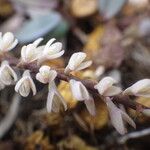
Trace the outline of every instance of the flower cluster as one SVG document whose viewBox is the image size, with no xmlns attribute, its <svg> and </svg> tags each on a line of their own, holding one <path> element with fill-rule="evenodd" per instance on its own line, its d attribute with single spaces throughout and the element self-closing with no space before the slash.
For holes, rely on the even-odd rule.
<svg viewBox="0 0 150 150">
<path fill-rule="evenodd" d="M 43 65 L 45 61 L 50 60 L 61 57 L 64 53 L 64 50 L 62 50 L 62 43 L 58 42 L 54 43 L 55 39 L 50 39 L 45 45 L 39 46 L 43 39 L 44 38 L 40 38 L 30 44 L 23 46 L 21 50 L 21 58 L 19 63 L 29 65 L 34 62 L 39 68 L 39 72 L 36 75 L 36 79 L 43 84 L 48 84 L 48 91 L 47 102 L 46 106 L 48 112 L 58 112 L 63 109 L 63 110 L 67 110 L 67 105 L 64 99 L 58 90 L 56 85 L 55 80 L 58 76 L 58 72 L 54 69 L 49 66 Z M 124 125 L 125 121 L 135 128 L 136 126 L 132 119 L 128 115 L 126 112 L 116 105 L 113 101 L 114 96 L 119 95 L 130 95 L 139 96 L 150 97 L 150 79 L 145 79 L 141 80 L 134 84 L 130 87 L 123 91 L 118 85 L 117 87 L 117 82 L 113 78 L 108 76 L 100 80 L 93 88 L 101 97 L 106 104 L 108 108 L 109 113 L 112 124 L 120 134 L 126 133 L 126 129 Z M 6 86 L 13 84 L 15 84 L 15 91 L 19 93 L 22 97 L 27 97 L 32 90 L 33 95 L 36 95 L 37 91 L 34 81 L 31 76 L 32 70 L 25 70 L 22 75 L 22 77 L 18 80 L 17 74 L 14 69 L 10 66 L 8 61 L 2 61 L 0 69 L 0 89 L 2 89 Z M 93 95 L 85 84 L 81 79 L 75 78 L 69 78 L 68 82 L 70 86 L 70 90 L 75 99 L 84 103 L 87 109 L 91 115 L 96 115 L 96 110 Z M 72 72 L 76 72 L 85 69 L 91 65 L 93 61 L 87 61 L 85 52 L 77 52 L 72 55 L 63 73 L 64 75 L 69 76 Z M 12 33 L 8 32 L 3 35 L 0 32 L 0 49 L 1 55 L 11 50 L 17 45 L 18 41 Z M 145 114 L 149 112 L 149 110 L 142 110 Z"/>
</svg>

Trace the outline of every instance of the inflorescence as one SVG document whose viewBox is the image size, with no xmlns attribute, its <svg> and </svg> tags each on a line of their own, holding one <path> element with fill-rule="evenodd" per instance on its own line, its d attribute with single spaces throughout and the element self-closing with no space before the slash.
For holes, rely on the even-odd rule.
<svg viewBox="0 0 150 150">
<path fill-rule="evenodd" d="M 31 90 L 34 96 L 37 92 L 36 86 L 34 82 L 30 73 L 36 71 L 35 75 L 36 79 L 43 84 L 48 84 L 48 91 L 47 102 L 46 107 L 48 112 L 59 112 L 62 107 L 67 111 L 67 105 L 64 99 L 58 90 L 55 81 L 56 78 L 69 82 L 71 91 L 75 99 L 84 103 L 87 109 L 91 115 L 96 115 L 96 110 L 93 95 L 98 93 L 101 98 L 106 104 L 109 112 L 112 124 L 120 134 L 126 133 L 126 129 L 124 123 L 126 122 L 135 128 L 136 126 L 133 120 L 129 117 L 127 113 L 116 105 L 113 101 L 119 97 L 120 95 L 125 96 L 131 95 L 135 96 L 150 97 L 150 79 L 144 79 L 137 82 L 130 87 L 124 90 L 117 86 L 117 82 L 111 77 L 105 77 L 97 83 L 97 82 L 88 81 L 79 79 L 74 76 L 72 76 L 72 72 L 76 72 L 85 69 L 91 65 L 93 61 L 87 61 L 85 52 L 78 52 L 73 54 L 70 59 L 66 67 L 62 72 L 49 66 L 43 64 L 43 62 L 61 57 L 65 52 L 62 48 L 62 43 L 58 42 L 54 42 L 55 40 L 54 38 L 49 40 L 46 45 L 39 46 L 43 38 L 38 39 L 32 43 L 22 47 L 21 52 L 21 57 L 16 63 L 12 63 L 12 59 L 16 60 L 16 57 L 8 57 L 8 52 L 14 48 L 17 45 L 18 41 L 12 33 L 8 32 L 3 35 L 0 32 L 0 55 L 1 59 L 0 76 L 0 88 L 1 90 L 10 85 L 15 84 L 15 91 L 19 93 L 22 97 L 26 97 L 30 94 Z M 24 71 L 21 78 L 19 80 L 17 74 L 14 69 L 14 66 L 20 68 L 24 67 Z M 141 112 L 145 114 L 150 115 L 150 109 L 141 105 Z M 123 104 L 127 104 L 136 110 L 136 103 L 132 104 L 127 100 L 123 102 L 118 101 Z M 34 62 L 34 67 L 32 66 Z"/>
</svg>

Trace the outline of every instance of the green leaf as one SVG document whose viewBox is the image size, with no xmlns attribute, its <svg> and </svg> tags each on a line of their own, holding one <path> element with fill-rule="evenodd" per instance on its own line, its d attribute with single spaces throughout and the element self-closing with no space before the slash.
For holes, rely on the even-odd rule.
<svg viewBox="0 0 150 150">
<path fill-rule="evenodd" d="M 50 12 L 49 14 L 45 15 L 41 15 L 32 19 L 25 23 L 21 29 L 16 33 L 16 37 L 18 38 L 21 43 L 27 43 L 33 41 L 38 38 L 42 36 L 43 36 L 51 31 L 52 31 L 59 25 L 62 20 L 61 16 L 59 16 L 61 15 L 55 12 Z"/>
<path fill-rule="evenodd" d="M 99 10 L 102 16 L 106 19 L 110 19 L 116 15 L 121 9 L 125 3 L 127 1 L 125 0 L 99 0 Z"/>
</svg>

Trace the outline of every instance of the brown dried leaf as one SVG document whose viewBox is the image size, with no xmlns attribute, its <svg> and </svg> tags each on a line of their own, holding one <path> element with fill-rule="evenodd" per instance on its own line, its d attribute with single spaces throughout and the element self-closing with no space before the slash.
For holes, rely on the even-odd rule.
<svg viewBox="0 0 150 150">
<path fill-rule="evenodd" d="M 0 150 L 13 150 L 14 149 L 14 145 L 13 141 L 4 141 L 6 142 L 3 141 L 1 142 L 0 143 Z"/>
<path fill-rule="evenodd" d="M 137 102 L 144 105 L 145 106 L 150 107 L 150 99 L 148 98 L 141 97 L 137 99 L 136 102 Z"/>
<path fill-rule="evenodd" d="M 42 115 L 40 119 L 43 124 L 44 122 L 44 125 L 51 126 L 55 126 L 60 124 L 61 122 L 62 124 L 63 118 L 59 113 L 46 113 Z"/>
<path fill-rule="evenodd" d="M 104 46 L 103 47 L 99 53 L 93 57 L 94 64 L 97 66 L 101 65 L 104 66 L 106 67 L 104 68 L 115 68 L 119 67 L 122 62 L 124 58 L 124 52 L 122 48 L 119 43 L 115 43 L 115 44 L 108 45 Z"/>
<path fill-rule="evenodd" d="M 122 37 L 122 35 L 115 25 L 113 23 L 109 23 L 111 24 L 106 25 L 106 27 L 102 38 L 100 42 L 101 42 L 102 47 L 101 47 L 100 51 L 99 51 L 95 54 L 93 58 L 93 62 L 94 62 L 96 66 L 102 65 L 106 67 L 107 68 L 115 68 L 119 66 L 123 60 L 124 58 L 124 51 L 120 41 Z"/>
<path fill-rule="evenodd" d="M 134 117 L 137 118 L 138 121 L 142 123 L 149 121 L 149 119 L 150 117 L 146 116 L 141 113 L 139 113 L 132 109 L 129 109 L 130 114 Z M 144 105 L 145 106 L 150 107 L 150 99 L 149 98 L 139 97 L 141 98 L 137 98 L 136 101 L 137 102 Z"/>
<path fill-rule="evenodd" d="M 88 70 L 80 71 L 80 76 L 79 76 L 81 79 L 95 79 L 95 75 L 94 72 L 91 67 L 91 69 L 87 69 Z M 78 75 L 77 76 L 78 76 Z"/>
<path fill-rule="evenodd" d="M 70 87 L 68 83 L 64 81 L 61 81 L 59 85 L 58 86 L 58 90 L 59 90 L 61 94 L 64 98 L 67 103 L 68 108 L 74 108 L 76 106 L 77 102 L 77 99 L 76 101 L 72 94 L 70 90 Z"/>
<path fill-rule="evenodd" d="M 91 15 L 96 12 L 97 8 L 97 0 L 72 0 L 71 3 L 71 10 L 72 14 L 76 17 L 86 17 Z"/>
<path fill-rule="evenodd" d="M 44 137 L 44 133 L 43 132 L 39 130 L 39 131 L 34 132 L 34 133 L 27 138 L 25 145 L 25 150 L 34 150 L 37 148 L 35 147 L 40 147 L 40 149 L 47 150 L 54 150 L 54 147 L 49 143 L 48 138 L 49 137 Z"/>
<path fill-rule="evenodd" d="M 116 26 L 113 22 L 109 22 L 111 23 L 106 24 L 103 36 L 101 39 L 101 41 L 102 45 L 106 45 L 118 42 L 122 39 L 122 35 L 118 28 Z"/>
<path fill-rule="evenodd" d="M 101 39 L 103 35 L 104 31 L 104 27 L 103 26 L 100 26 L 96 27 L 92 33 L 88 35 L 88 39 L 87 42 L 84 47 L 84 51 L 88 56 L 89 58 L 93 58 L 94 53 L 95 54 L 100 50 L 101 46 Z"/>
<path fill-rule="evenodd" d="M 82 110 L 80 114 L 80 116 L 83 120 L 84 121 L 86 122 L 89 127 L 96 129 L 100 129 L 102 128 L 107 124 L 108 120 L 108 113 L 106 105 L 102 102 L 99 102 L 95 100 L 96 104 L 96 116 L 93 116 L 89 115 L 88 111 L 85 109 Z"/>
<path fill-rule="evenodd" d="M 51 67 L 60 68 L 64 67 L 64 60 L 61 58 L 57 58 L 59 59 L 48 60 L 50 61 L 44 62 L 44 65 L 47 65 Z"/>
<path fill-rule="evenodd" d="M 13 8 L 9 2 L 5 0 L 0 0 L 0 16 L 6 17 L 7 16 L 11 15 L 13 11 Z"/>
<path fill-rule="evenodd" d="M 86 144 L 85 141 L 84 141 L 79 137 L 75 135 L 72 135 L 72 136 L 65 139 L 61 141 L 58 145 L 59 149 L 75 150 L 97 150 L 97 148 L 95 148 Z"/>
</svg>

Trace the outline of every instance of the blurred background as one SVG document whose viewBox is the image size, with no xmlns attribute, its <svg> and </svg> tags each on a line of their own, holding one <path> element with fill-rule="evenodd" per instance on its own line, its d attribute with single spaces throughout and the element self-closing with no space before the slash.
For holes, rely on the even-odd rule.
<svg viewBox="0 0 150 150">
<path fill-rule="evenodd" d="M 44 37 L 43 45 L 51 38 L 55 38 L 63 43 L 63 47 L 65 50 L 65 54 L 62 58 L 52 61 L 46 62 L 48 65 L 61 68 L 65 66 L 69 58 L 74 52 L 83 51 L 87 54 L 88 58 L 93 60 L 93 65 L 88 69 L 75 75 L 81 78 L 91 78 L 98 81 L 103 77 L 107 75 L 111 76 L 117 80 L 123 89 L 131 85 L 138 80 L 145 78 L 150 78 L 150 4 L 149 0 L 0 0 L 0 32 L 4 33 L 8 31 L 13 32 L 20 42 L 12 53 L 19 58 L 21 47 L 35 40 L 40 37 Z M 58 88 L 66 100 L 69 108 L 67 112 L 62 112 L 59 114 L 48 114 L 45 109 L 47 93 L 47 87 L 40 84 L 36 83 L 39 92 L 35 97 L 19 98 L 14 95 L 14 86 L 6 88 L 0 92 L 0 150 L 20 150 L 24 149 L 29 150 L 53 150 L 57 149 L 64 150 L 103 150 L 107 149 L 120 150 L 146 150 L 150 149 L 150 118 L 136 113 L 132 110 L 125 108 L 137 124 L 137 130 L 128 128 L 129 132 L 126 136 L 122 136 L 117 133 L 111 125 L 108 115 L 107 109 L 104 103 L 100 100 L 95 100 L 98 114 L 94 117 L 88 113 L 84 105 L 79 103 L 72 97 L 68 84 L 62 81 L 58 83 Z M 150 100 L 145 98 L 135 98 L 134 100 L 138 102 L 150 107 Z M 127 135 L 133 132 L 137 133 L 135 139 Z M 147 134 L 142 134 L 143 129 Z"/>
</svg>

